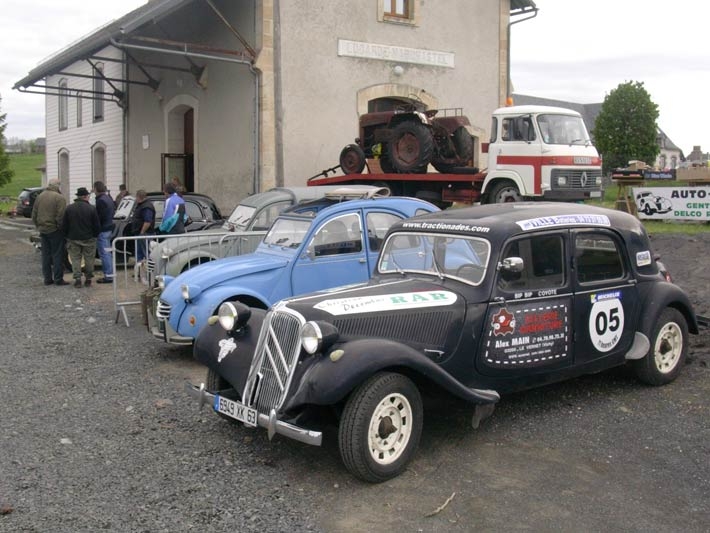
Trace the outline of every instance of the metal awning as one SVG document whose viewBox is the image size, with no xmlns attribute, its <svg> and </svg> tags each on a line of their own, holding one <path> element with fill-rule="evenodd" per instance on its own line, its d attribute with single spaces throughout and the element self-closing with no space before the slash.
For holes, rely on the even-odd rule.
<svg viewBox="0 0 710 533">
<path fill-rule="evenodd" d="M 211 0 L 202 0 L 237 38 L 246 52 L 217 48 L 204 44 L 145 37 L 136 33 L 148 25 L 157 23 L 162 19 L 195 0 L 153 0 L 124 16 L 101 27 L 89 35 L 55 54 L 34 69 L 24 78 L 16 83 L 13 88 L 21 92 L 111 101 L 123 107 L 125 94 L 116 84 L 121 83 L 147 86 L 156 91 L 160 83 L 146 69 L 170 70 L 191 73 L 201 86 L 205 67 L 197 65 L 192 59 L 231 61 L 251 66 L 257 53 L 224 17 Z M 111 89 L 104 91 L 49 86 L 43 80 L 50 75 L 104 80 Z M 146 80 L 108 78 L 94 68 L 98 61 L 126 63 L 137 67 L 144 76 Z M 189 65 L 185 68 L 136 60 L 130 50 L 142 50 L 157 53 L 181 55 Z M 64 70 L 69 66 L 80 61 L 87 61 L 92 67 L 92 74 L 73 73 Z M 96 55 L 110 45 L 123 51 L 123 59 L 104 57 Z"/>
</svg>

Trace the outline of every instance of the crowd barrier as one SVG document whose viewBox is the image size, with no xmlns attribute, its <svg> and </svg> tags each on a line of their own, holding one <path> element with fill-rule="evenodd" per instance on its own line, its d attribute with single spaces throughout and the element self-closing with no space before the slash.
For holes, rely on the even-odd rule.
<svg viewBox="0 0 710 533">
<path fill-rule="evenodd" d="M 230 256 L 240 255 L 254 251 L 266 233 L 265 231 L 251 232 L 198 232 L 175 235 L 145 235 L 117 238 L 113 240 L 111 252 L 114 272 L 113 293 L 116 324 L 122 316 L 126 327 L 130 326 L 126 308 L 130 306 L 144 306 L 143 295 L 156 286 L 156 277 L 162 274 L 177 275 L 182 271 L 212 260 Z M 148 252 L 148 259 L 137 264 L 134 251 L 138 245 L 143 245 Z"/>
</svg>

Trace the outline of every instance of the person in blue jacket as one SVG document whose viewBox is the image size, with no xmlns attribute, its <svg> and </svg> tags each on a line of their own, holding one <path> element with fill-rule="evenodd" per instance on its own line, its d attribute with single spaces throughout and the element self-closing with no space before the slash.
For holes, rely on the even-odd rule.
<svg viewBox="0 0 710 533">
<path fill-rule="evenodd" d="M 112 283 L 114 274 L 113 269 L 113 263 L 111 251 L 111 238 L 113 230 L 113 220 L 115 209 L 115 203 L 107 191 L 106 185 L 101 181 L 96 181 L 94 184 L 94 190 L 96 197 L 96 208 L 100 224 L 100 232 L 98 236 L 97 243 L 98 250 L 102 265 L 103 278 L 97 280 L 97 283 Z"/>
</svg>

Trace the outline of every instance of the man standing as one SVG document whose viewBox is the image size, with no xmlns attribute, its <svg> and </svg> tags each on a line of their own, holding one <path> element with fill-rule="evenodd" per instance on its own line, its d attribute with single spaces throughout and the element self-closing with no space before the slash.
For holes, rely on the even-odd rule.
<svg viewBox="0 0 710 533">
<path fill-rule="evenodd" d="M 115 202 L 114 202 L 116 209 L 118 208 L 122 199 L 130 193 L 128 192 L 125 184 L 120 184 L 119 187 L 119 192 L 115 199 Z"/>
<path fill-rule="evenodd" d="M 97 283 L 113 283 L 113 267 L 111 249 L 111 239 L 113 227 L 113 218 L 115 210 L 115 205 L 112 199 L 108 193 L 104 183 L 97 180 L 94 184 L 94 191 L 96 195 L 96 208 L 100 225 L 100 231 L 97 242 L 98 250 L 102 264 L 103 278 L 97 280 Z"/>
<path fill-rule="evenodd" d="M 64 213 L 62 228 L 67 240 L 67 247 L 72 266 L 72 270 L 75 288 L 81 288 L 82 259 L 84 264 L 85 280 L 85 287 L 91 286 L 93 275 L 96 247 L 100 226 L 96 208 L 89 203 L 89 191 L 82 186 L 77 190 L 75 202 L 68 206 Z"/>
<path fill-rule="evenodd" d="M 141 189 L 136 192 L 136 206 L 134 212 L 131 230 L 133 235 L 151 235 L 154 233 L 155 209 L 151 201 L 146 199 L 147 195 L 145 190 Z M 136 243 L 136 262 L 140 262 L 145 259 L 147 255 L 146 250 L 146 241 L 139 239 Z"/>
<path fill-rule="evenodd" d="M 64 268 L 63 262 L 64 258 L 64 236 L 61 230 L 61 226 L 66 205 L 66 200 L 60 191 L 60 181 L 56 179 L 50 179 L 46 188 L 35 200 L 32 213 L 32 220 L 39 232 L 41 237 L 42 267 L 45 285 L 67 285 L 63 278 Z"/>
</svg>

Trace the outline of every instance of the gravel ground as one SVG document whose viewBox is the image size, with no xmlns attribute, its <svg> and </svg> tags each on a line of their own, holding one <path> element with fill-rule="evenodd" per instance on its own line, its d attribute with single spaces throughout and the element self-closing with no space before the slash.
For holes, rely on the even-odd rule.
<svg viewBox="0 0 710 533">
<path fill-rule="evenodd" d="M 0 221 L 0 284 L 5 303 L 0 310 L 4 352 L 0 360 L 0 531 L 74 532 L 83 531 L 468 531 L 710 531 L 710 332 L 693 337 L 687 366 L 677 382 L 663 388 L 642 387 L 623 368 L 504 398 L 492 418 L 476 431 L 470 429 L 468 406 L 429 401 L 421 447 L 407 473 L 379 486 L 355 481 L 340 464 L 334 432 L 326 435 L 324 447 L 311 447 L 279 438 L 269 443 L 264 431 L 250 431 L 227 422 L 205 410 L 200 414 L 182 391 L 184 378 L 197 379 L 203 374 L 188 350 L 167 347 L 147 334 L 136 311 L 131 313 L 131 327 L 115 323 L 110 287 L 43 287 L 38 254 L 26 244 L 28 232 Z M 678 284 L 688 291 L 698 313 L 710 315 L 710 272 L 704 260 L 710 247 L 710 233 L 695 237 L 659 236 L 652 239 Z"/>
</svg>

